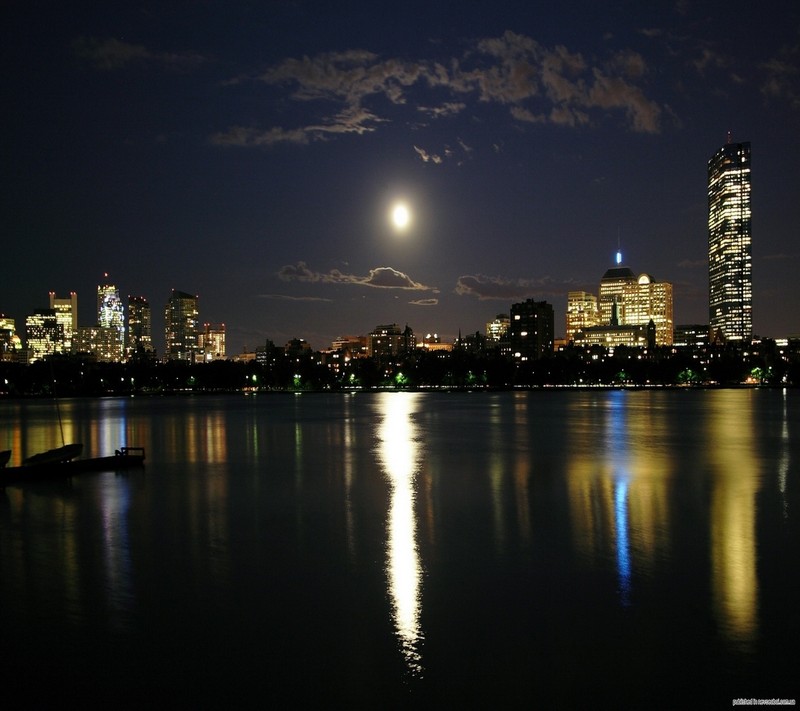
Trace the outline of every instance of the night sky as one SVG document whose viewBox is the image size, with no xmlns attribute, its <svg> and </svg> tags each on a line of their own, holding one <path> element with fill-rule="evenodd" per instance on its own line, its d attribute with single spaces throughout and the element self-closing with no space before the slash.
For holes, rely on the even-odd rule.
<svg viewBox="0 0 800 711">
<path fill-rule="evenodd" d="M 558 335 L 564 335 L 566 293 L 577 288 L 595 292 L 620 243 L 627 266 L 674 284 L 675 323 L 707 323 L 707 160 L 728 138 L 752 143 L 754 331 L 774 338 L 800 332 L 800 245 L 800 2 L 656 2 L 444 2 L 219 2 L 43 3 L 10 1 L 0 11 L 2 50 L 2 182 L 0 196 L 4 270 L 0 285 L 0 311 L 23 327 L 25 316 L 48 305 L 48 292 L 78 292 L 80 325 L 95 323 L 95 292 L 106 271 L 121 293 L 146 296 L 152 305 L 155 346 L 163 352 L 163 309 L 172 288 L 199 294 L 200 320 L 226 323 L 229 354 L 298 336 L 323 349 L 338 335 L 364 335 L 378 324 L 393 323 L 451 338 L 486 328 L 484 323 L 526 297 L 552 302 Z M 398 200 L 406 201 L 412 221 L 403 232 L 391 225 L 390 210 Z"/>
</svg>

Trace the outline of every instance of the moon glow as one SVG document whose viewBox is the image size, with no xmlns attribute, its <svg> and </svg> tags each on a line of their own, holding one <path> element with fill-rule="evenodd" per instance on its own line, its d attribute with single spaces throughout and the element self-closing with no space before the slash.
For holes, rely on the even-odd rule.
<svg viewBox="0 0 800 711">
<path fill-rule="evenodd" d="M 403 230 L 407 228 L 410 222 L 411 218 L 410 212 L 406 205 L 402 204 L 396 204 L 392 210 L 391 219 L 396 229 Z"/>
</svg>

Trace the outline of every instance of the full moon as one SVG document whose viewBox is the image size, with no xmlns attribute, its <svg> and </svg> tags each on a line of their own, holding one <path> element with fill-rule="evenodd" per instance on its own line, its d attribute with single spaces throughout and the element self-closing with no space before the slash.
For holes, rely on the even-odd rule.
<svg viewBox="0 0 800 711">
<path fill-rule="evenodd" d="M 398 230 L 404 230 L 409 225 L 411 217 L 409 210 L 404 204 L 398 204 L 392 209 L 391 218 L 394 225 Z"/>
</svg>

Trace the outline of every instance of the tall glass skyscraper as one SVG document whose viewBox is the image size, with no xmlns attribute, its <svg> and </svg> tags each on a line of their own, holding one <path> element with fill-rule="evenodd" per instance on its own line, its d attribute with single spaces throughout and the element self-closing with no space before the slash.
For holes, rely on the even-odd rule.
<svg viewBox="0 0 800 711">
<path fill-rule="evenodd" d="M 100 339 L 97 344 L 97 356 L 99 360 L 109 362 L 117 362 L 122 361 L 125 338 L 124 313 L 124 307 L 117 287 L 107 281 L 97 287 L 97 306 L 99 334 Z M 108 278 L 107 272 L 103 277 Z"/>
<path fill-rule="evenodd" d="M 725 340 L 749 340 L 752 336 L 752 269 L 751 246 L 751 154 L 750 143 L 733 143 L 729 141 L 708 161 L 708 221 L 709 315 L 710 337 L 714 339 L 721 335 Z"/>
<path fill-rule="evenodd" d="M 194 363 L 198 350 L 198 297 L 191 294 L 173 289 L 165 309 L 165 336 L 166 346 L 165 359 L 170 360 L 187 360 Z"/>
</svg>

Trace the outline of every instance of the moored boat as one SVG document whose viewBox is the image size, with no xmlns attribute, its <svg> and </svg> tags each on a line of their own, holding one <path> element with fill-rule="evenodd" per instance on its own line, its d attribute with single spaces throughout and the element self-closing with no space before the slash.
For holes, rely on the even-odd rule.
<svg viewBox="0 0 800 711">
<path fill-rule="evenodd" d="M 71 476 L 90 471 L 117 471 L 143 465 L 145 457 L 144 447 L 122 447 L 112 456 L 98 457 L 81 459 L 77 458 L 82 450 L 82 445 L 67 445 L 64 447 L 34 455 L 24 460 L 22 465 L 13 467 L 0 466 L 0 486 Z"/>
</svg>

